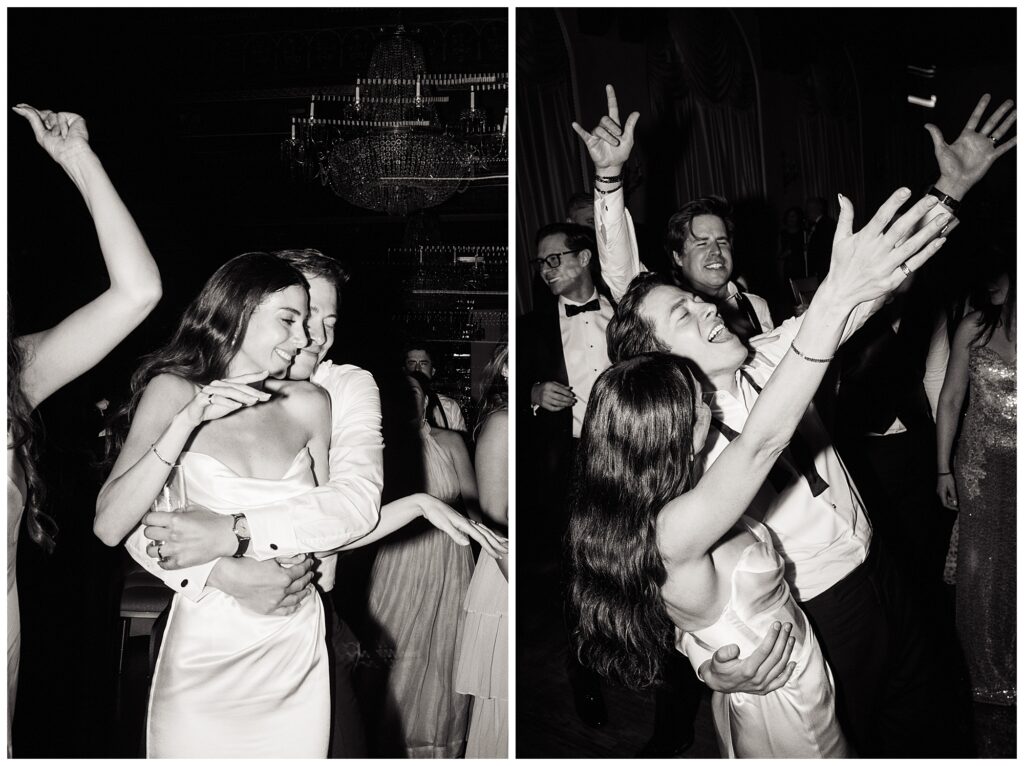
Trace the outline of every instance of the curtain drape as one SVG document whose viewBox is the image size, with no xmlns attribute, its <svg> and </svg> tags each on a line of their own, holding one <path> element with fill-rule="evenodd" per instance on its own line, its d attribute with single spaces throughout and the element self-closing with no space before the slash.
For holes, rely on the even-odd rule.
<svg viewBox="0 0 1024 766">
<path fill-rule="evenodd" d="M 660 195 L 649 196 L 652 221 L 662 222 L 683 204 L 699 196 L 719 194 L 734 202 L 763 196 L 762 160 L 753 67 L 748 50 L 732 16 L 726 9 L 689 9 L 673 12 L 659 45 L 650 46 L 649 69 L 653 132 L 648 149 L 650 188 L 664 190 Z"/>
<path fill-rule="evenodd" d="M 569 57 L 556 11 L 535 11 L 517 16 L 516 156 L 516 210 L 517 244 L 514 262 L 518 311 L 523 313 L 533 308 L 532 286 L 534 281 L 527 262 L 533 251 L 533 238 L 537 230 L 545 224 L 563 220 L 565 203 L 574 192 L 585 191 L 576 135 L 571 128 L 574 116 Z"/>
</svg>

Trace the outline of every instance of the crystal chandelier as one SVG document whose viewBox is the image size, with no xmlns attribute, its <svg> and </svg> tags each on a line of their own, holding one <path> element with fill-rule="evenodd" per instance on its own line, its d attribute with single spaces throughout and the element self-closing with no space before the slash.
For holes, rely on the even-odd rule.
<svg viewBox="0 0 1024 766">
<path fill-rule="evenodd" d="M 376 45 L 365 78 L 357 79 L 354 89 L 343 88 L 344 92 L 315 94 L 311 97 L 308 117 L 293 118 L 290 136 L 281 147 L 293 170 L 309 179 L 318 178 L 336 194 L 358 207 L 404 216 L 422 209 L 440 205 L 474 180 L 507 179 L 507 106 L 501 126 L 489 124 L 487 114 L 475 104 L 478 91 L 507 90 L 507 74 L 427 74 L 421 46 L 400 26 Z M 469 105 L 452 124 L 444 123 L 437 106 L 450 104 L 451 95 L 469 91 Z M 486 175 L 492 171 L 505 165 L 505 175 Z"/>
</svg>

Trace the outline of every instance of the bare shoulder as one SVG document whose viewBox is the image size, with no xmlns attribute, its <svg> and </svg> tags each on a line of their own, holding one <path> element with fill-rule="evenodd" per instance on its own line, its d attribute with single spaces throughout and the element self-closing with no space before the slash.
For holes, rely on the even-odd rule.
<svg viewBox="0 0 1024 766">
<path fill-rule="evenodd" d="M 431 426 L 431 434 L 439 444 L 449 449 L 456 449 L 460 448 L 465 449 L 465 443 L 460 432 L 442 428 Z"/>
<path fill-rule="evenodd" d="M 275 393 L 281 397 L 282 404 L 299 415 L 306 413 L 310 415 L 318 415 L 330 412 L 330 395 L 325 389 L 308 381 L 280 381 L 275 388 Z"/>
<path fill-rule="evenodd" d="M 181 406 L 193 398 L 197 389 L 196 385 L 186 379 L 171 373 L 163 373 L 154 377 L 147 384 L 143 396 L 148 399 L 160 399 L 176 406 Z"/>
<path fill-rule="evenodd" d="M 482 425 L 476 440 L 478 444 L 482 442 L 507 438 L 508 428 L 508 411 L 504 409 L 493 412 L 487 416 L 486 420 Z"/>
<path fill-rule="evenodd" d="M 973 341 L 981 328 L 982 319 L 982 315 L 980 311 L 972 311 L 965 315 L 957 328 L 954 342 L 963 345 L 967 345 Z"/>
</svg>

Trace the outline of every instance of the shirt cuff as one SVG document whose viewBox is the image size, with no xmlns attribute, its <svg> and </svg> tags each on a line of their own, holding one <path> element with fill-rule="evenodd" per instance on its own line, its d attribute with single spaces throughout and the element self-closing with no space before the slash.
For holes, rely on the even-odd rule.
<svg viewBox="0 0 1024 766">
<path fill-rule="evenodd" d="M 282 555 L 292 555 L 299 552 L 295 531 L 290 518 L 270 508 L 248 509 L 245 514 L 249 526 L 251 553 L 256 559 L 263 560 Z"/>
</svg>

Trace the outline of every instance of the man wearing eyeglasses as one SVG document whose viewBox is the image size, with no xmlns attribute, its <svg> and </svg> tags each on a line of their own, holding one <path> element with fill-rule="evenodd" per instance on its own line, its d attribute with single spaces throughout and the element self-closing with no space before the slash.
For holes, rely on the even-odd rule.
<svg viewBox="0 0 1024 766">
<path fill-rule="evenodd" d="M 578 444 L 590 391 L 599 374 L 609 366 L 605 333 L 614 310 L 611 300 L 599 290 L 600 278 L 591 270 L 597 267 L 597 252 L 592 230 L 573 223 L 553 223 L 538 230 L 530 266 L 556 298 L 520 318 L 516 377 L 521 386 L 518 401 L 523 403 L 519 448 L 520 507 L 535 517 L 530 520 L 530 530 L 543 530 L 528 547 L 537 567 L 526 566 L 539 572 L 551 570 L 559 558 L 560 544 L 568 517 L 568 490 L 575 449 Z M 603 726 L 607 717 L 597 676 L 581 668 L 570 651 L 567 669 L 578 714 L 590 726 Z"/>
</svg>

